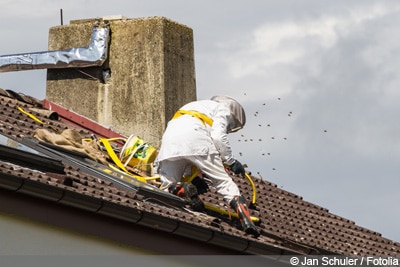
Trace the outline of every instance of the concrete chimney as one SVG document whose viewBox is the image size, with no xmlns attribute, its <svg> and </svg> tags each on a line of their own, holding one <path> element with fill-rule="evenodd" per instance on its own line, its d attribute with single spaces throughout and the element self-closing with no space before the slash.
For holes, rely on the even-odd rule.
<svg viewBox="0 0 400 267">
<path fill-rule="evenodd" d="M 110 127 L 125 135 L 136 134 L 156 147 L 160 145 L 161 137 L 167 123 L 179 107 L 188 102 L 196 100 L 193 33 L 192 29 L 163 17 L 156 17 L 129 19 L 119 16 L 101 18 L 101 22 L 109 21 L 110 32 L 108 60 L 100 67 L 53 69 L 47 69 L 46 99 L 87 117 L 105 126 Z M 49 31 L 49 50 L 57 50 L 87 46 L 91 38 L 91 32 L 96 19 L 70 21 L 69 25 L 52 27 Z"/>
</svg>

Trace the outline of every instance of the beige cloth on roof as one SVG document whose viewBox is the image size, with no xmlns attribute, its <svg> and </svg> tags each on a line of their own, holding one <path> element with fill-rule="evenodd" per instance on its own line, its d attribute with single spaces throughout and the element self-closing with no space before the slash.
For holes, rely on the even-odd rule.
<svg viewBox="0 0 400 267">
<path fill-rule="evenodd" d="M 107 159 L 105 154 L 100 150 L 98 145 L 96 141 L 84 141 L 82 136 L 76 130 L 70 129 L 66 129 L 60 134 L 53 133 L 45 129 L 36 129 L 33 134 L 33 137 L 43 142 L 47 142 L 61 147 L 68 150 L 78 152 L 86 155 L 90 158 L 98 162 L 108 165 Z"/>
</svg>

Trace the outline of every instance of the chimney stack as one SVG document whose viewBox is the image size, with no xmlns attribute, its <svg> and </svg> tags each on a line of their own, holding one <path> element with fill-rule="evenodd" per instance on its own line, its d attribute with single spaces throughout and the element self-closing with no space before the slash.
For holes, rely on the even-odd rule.
<svg viewBox="0 0 400 267">
<path fill-rule="evenodd" d="M 106 127 L 111 127 L 116 131 L 128 136 L 134 134 L 139 136 L 156 147 L 160 145 L 161 137 L 167 123 L 173 115 L 175 111 L 185 103 L 196 100 L 196 91 L 193 34 L 192 29 L 163 17 L 155 17 L 132 19 L 119 16 L 101 18 L 101 23 L 108 22 L 110 29 L 108 57 L 101 67 L 72 68 L 58 69 L 47 69 L 46 99 L 89 118 Z M 92 29 L 97 19 L 73 20 L 70 24 L 49 28 L 49 50 L 59 50 L 71 48 L 88 46 L 91 38 Z"/>
</svg>

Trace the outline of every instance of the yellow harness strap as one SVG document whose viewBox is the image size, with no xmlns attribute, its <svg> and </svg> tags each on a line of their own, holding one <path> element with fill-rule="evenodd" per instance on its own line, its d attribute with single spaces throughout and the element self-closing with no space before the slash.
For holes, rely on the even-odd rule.
<svg viewBox="0 0 400 267">
<path fill-rule="evenodd" d="M 22 113 L 26 115 L 33 120 L 43 125 L 46 125 L 53 129 L 57 134 L 59 132 L 57 128 L 52 125 L 48 123 L 44 122 L 32 114 L 26 111 L 21 107 L 18 106 L 17 109 Z"/>
<path fill-rule="evenodd" d="M 32 114 L 26 111 L 20 107 L 18 105 L 17 109 L 18 107 L 18 110 L 32 119 L 41 124 L 45 124 L 46 123 L 42 121 L 38 118 Z"/>
<path fill-rule="evenodd" d="M 174 115 L 172 119 L 175 119 L 183 115 L 189 115 L 198 119 L 204 123 L 202 124 L 206 124 L 210 126 L 210 128 L 213 124 L 213 120 L 207 116 L 206 115 L 194 110 L 178 110 Z"/>
</svg>

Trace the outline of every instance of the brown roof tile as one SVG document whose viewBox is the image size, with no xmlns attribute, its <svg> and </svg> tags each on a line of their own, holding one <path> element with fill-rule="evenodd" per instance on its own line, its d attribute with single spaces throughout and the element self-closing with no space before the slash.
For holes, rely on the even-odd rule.
<svg viewBox="0 0 400 267">
<path fill-rule="evenodd" d="M 0 160 L 0 187 L 42 197 L 41 193 L 51 191 L 44 196 L 49 200 L 96 212 L 161 230 L 203 241 L 249 253 L 266 253 L 266 246 L 270 252 L 280 253 L 284 250 L 294 253 L 310 254 L 374 255 L 383 255 L 400 256 L 400 243 L 384 238 L 380 234 L 357 225 L 352 221 L 331 213 L 327 209 L 303 200 L 300 196 L 279 188 L 274 184 L 253 176 L 257 191 L 257 208 L 251 214 L 261 219 L 260 228 L 263 234 L 257 239 L 247 236 L 228 220 L 184 210 L 144 196 L 139 193 L 119 188 L 111 182 L 83 172 L 78 168 L 64 163 L 64 173 L 43 172 Z M 40 101 L 24 98 L 28 103 L 16 99 L 2 89 L 0 93 L 0 132 L 20 140 L 24 137 L 30 137 L 36 128 L 56 128 L 60 131 L 69 128 L 78 129 L 82 135 L 88 136 L 91 131 L 49 119 L 43 113 L 30 110 L 32 107 L 41 109 Z M 223 198 L 212 189 L 201 196 L 206 202 L 225 208 Z M 246 198 L 250 201 L 252 194 L 251 186 L 236 176 L 232 175 Z M 17 109 L 19 105 L 46 123 L 42 125 L 23 114 Z"/>
</svg>

